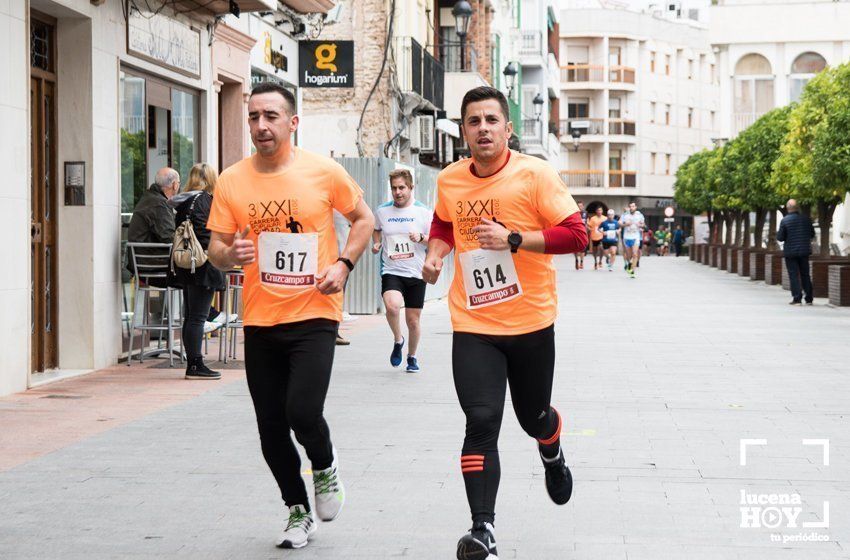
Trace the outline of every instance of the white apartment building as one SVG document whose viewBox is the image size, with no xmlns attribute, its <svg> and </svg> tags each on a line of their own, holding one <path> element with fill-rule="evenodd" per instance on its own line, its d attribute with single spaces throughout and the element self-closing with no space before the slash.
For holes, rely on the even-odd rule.
<svg viewBox="0 0 850 560">
<path fill-rule="evenodd" d="M 519 133 L 523 152 L 545 159 L 556 166 L 560 164 L 560 146 L 558 125 L 560 82 L 558 57 L 559 53 L 559 30 L 557 0 L 522 0 L 521 5 L 521 14 L 519 28 L 519 61 L 521 66 L 520 120 L 513 125 Z"/>
<path fill-rule="evenodd" d="M 720 89 L 716 64 L 705 25 L 677 14 L 641 13 L 620 9 L 576 7 L 562 10 L 560 27 L 561 109 L 562 177 L 576 198 L 583 201 L 590 210 L 597 204 L 613 208 L 619 213 L 629 200 L 635 200 L 649 218 L 651 227 L 657 227 L 665 206 L 671 206 L 676 169 L 693 153 L 711 145 L 719 135 Z"/>
<path fill-rule="evenodd" d="M 720 135 L 724 138 L 732 138 L 766 112 L 798 100 L 804 86 L 817 73 L 826 67 L 850 61 L 850 1 L 812 1 L 806 2 L 742 0 L 720 0 L 710 10 L 710 40 L 717 54 L 720 80 L 720 104 L 721 110 Z M 833 241 L 843 249 L 850 247 L 850 205 L 847 200 L 834 214 Z"/>
</svg>

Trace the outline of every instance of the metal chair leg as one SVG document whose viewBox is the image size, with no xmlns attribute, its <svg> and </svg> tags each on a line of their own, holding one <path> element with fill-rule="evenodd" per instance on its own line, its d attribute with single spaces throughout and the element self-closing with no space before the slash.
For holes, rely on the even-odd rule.
<svg viewBox="0 0 850 560">
<path fill-rule="evenodd" d="M 172 328 L 173 324 L 172 311 L 171 313 L 172 305 L 172 295 L 168 289 L 165 293 L 166 297 L 166 300 L 163 307 L 163 311 L 167 313 L 167 350 L 169 357 L 170 368 L 174 366 L 173 353 L 173 332 Z"/>
<path fill-rule="evenodd" d="M 138 313 L 136 313 L 136 302 L 134 299 L 134 310 L 130 325 L 129 348 L 128 353 L 127 366 L 130 367 L 132 362 L 132 352 L 134 347 L 134 343 L 136 328 L 136 321 L 138 318 Z M 135 293 L 135 298 L 140 297 L 140 293 L 137 289 Z"/>
</svg>

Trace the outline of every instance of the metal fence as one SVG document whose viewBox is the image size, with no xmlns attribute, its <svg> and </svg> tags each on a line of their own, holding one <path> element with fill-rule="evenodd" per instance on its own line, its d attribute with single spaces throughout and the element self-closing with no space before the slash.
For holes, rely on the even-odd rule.
<svg viewBox="0 0 850 560">
<path fill-rule="evenodd" d="M 380 291 L 380 254 L 374 256 L 368 247 L 349 279 L 345 292 L 345 310 L 352 314 L 375 314 L 383 311 L 383 304 Z M 337 158 L 338 162 L 343 166 L 364 191 L 364 200 L 373 210 L 390 199 L 388 173 L 398 167 L 410 167 L 386 158 Z M 422 165 L 415 165 L 413 174 L 415 183 L 414 198 L 433 210 L 436 200 L 436 177 L 440 170 Z M 428 285 L 426 292 L 426 299 L 436 299 L 446 296 L 454 273 L 453 254 L 447 257 L 439 282 L 434 285 Z M 350 228 L 345 220 L 337 220 L 337 234 L 340 245 L 344 245 Z"/>
</svg>

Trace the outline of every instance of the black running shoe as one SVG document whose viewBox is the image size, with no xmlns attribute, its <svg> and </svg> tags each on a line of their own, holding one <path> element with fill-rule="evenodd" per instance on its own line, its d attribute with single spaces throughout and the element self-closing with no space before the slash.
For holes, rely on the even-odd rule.
<svg viewBox="0 0 850 560">
<path fill-rule="evenodd" d="M 571 473 L 565 462 L 563 451 L 559 450 L 558 458 L 554 459 L 546 459 L 541 453 L 541 457 L 545 470 L 545 478 L 547 491 L 553 502 L 559 505 L 567 504 L 571 496 L 573 484 Z"/>
<path fill-rule="evenodd" d="M 457 550 L 457 560 L 498 560 L 493 525 L 486 522 L 475 522 L 471 530 L 458 541 Z"/>
<path fill-rule="evenodd" d="M 390 358 L 390 360 L 392 367 L 397 367 L 401 364 L 402 360 L 402 351 L 405 341 L 403 337 L 401 342 L 394 343 L 392 352 Z"/>
</svg>

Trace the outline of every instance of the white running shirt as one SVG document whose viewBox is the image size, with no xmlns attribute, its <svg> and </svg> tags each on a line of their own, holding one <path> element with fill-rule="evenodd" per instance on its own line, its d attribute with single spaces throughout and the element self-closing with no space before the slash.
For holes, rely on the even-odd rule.
<svg viewBox="0 0 850 560">
<path fill-rule="evenodd" d="M 628 212 L 622 214 L 621 221 L 624 227 L 624 239 L 641 239 L 641 223 L 645 223 L 645 219 L 643 215 L 640 211 L 635 211 L 634 215 Z"/>
<path fill-rule="evenodd" d="M 426 252 L 426 244 L 410 241 L 409 233 L 420 233 L 428 236 L 432 219 L 433 212 L 423 204 L 416 201 L 404 208 L 397 208 L 391 200 L 375 209 L 375 230 L 381 231 L 382 239 L 381 262 L 381 274 L 390 274 L 403 277 L 420 279 Z"/>
</svg>

